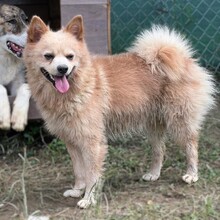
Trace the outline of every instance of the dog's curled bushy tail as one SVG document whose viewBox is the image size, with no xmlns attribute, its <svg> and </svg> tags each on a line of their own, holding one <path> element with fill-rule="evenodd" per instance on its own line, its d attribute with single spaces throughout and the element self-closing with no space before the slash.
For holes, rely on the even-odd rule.
<svg viewBox="0 0 220 220">
<path fill-rule="evenodd" d="M 177 80 L 181 78 L 181 75 L 185 73 L 186 66 L 187 60 L 192 59 L 194 53 L 188 41 L 180 34 L 173 30 L 171 30 L 166 27 L 156 26 L 152 26 L 151 30 L 147 30 L 140 34 L 136 39 L 133 44 L 134 45 L 127 50 L 130 52 L 134 52 L 139 56 L 146 60 L 146 61 L 151 67 L 152 73 L 162 74 L 166 76 L 171 80 Z"/>
</svg>

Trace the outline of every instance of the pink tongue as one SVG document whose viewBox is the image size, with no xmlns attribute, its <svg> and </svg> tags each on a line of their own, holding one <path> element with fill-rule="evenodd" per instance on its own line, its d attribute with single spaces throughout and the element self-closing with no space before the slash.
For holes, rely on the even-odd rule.
<svg viewBox="0 0 220 220">
<path fill-rule="evenodd" d="M 55 81 L 55 86 L 57 90 L 61 93 L 66 93 L 69 89 L 69 82 L 67 80 L 66 76 L 62 76 L 64 77 L 54 77 Z"/>
</svg>

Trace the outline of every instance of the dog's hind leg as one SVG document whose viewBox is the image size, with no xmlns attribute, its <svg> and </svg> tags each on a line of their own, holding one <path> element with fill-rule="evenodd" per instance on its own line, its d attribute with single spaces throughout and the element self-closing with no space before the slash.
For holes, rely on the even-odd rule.
<svg viewBox="0 0 220 220">
<path fill-rule="evenodd" d="M 197 181 L 198 179 L 198 139 L 197 135 L 193 135 L 192 137 L 187 139 L 184 145 L 185 145 L 186 156 L 187 160 L 187 169 L 186 174 L 182 176 L 183 181 L 189 184 L 190 184 Z"/>
<path fill-rule="evenodd" d="M 30 96 L 31 96 L 28 84 L 25 83 L 21 85 L 18 90 L 17 93 L 15 100 L 13 104 L 13 109 L 11 119 L 12 128 L 17 131 L 23 131 L 25 127 L 27 124 L 28 116 L 29 104 Z"/>
<path fill-rule="evenodd" d="M 156 133 L 156 135 L 152 133 L 152 135 L 150 135 L 149 140 L 150 143 L 152 148 L 152 159 L 149 172 L 143 175 L 143 180 L 148 181 L 153 181 L 157 180 L 160 176 L 160 174 L 163 162 L 164 156 L 165 146 L 164 139 L 164 135 L 162 134 Z"/>
<path fill-rule="evenodd" d="M 169 130 L 171 135 L 171 137 L 178 145 L 182 146 L 186 153 L 187 165 L 187 167 L 186 174 L 182 176 L 182 180 L 187 183 L 190 184 L 197 181 L 198 179 L 198 135 L 199 126 L 195 123 L 189 123 L 184 122 L 180 123 L 173 123 L 172 126 L 173 130 L 171 129 Z M 191 122 L 193 121 L 192 119 Z"/>
<path fill-rule="evenodd" d="M 83 193 L 84 195 L 86 184 L 86 179 L 85 181 L 86 172 L 82 156 L 81 149 L 79 149 L 79 147 L 71 145 L 72 144 L 67 144 L 67 149 L 70 155 L 73 165 L 74 174 L 75 178 L 75 183 L 73 188 L 69 190 L 66 190 L 63 195 L 66 197 L 80 197 Z"/>
<path fill-rule="evenodd" d="M 2 129 L 6 130 L 10 129 L 10 105 L 8 97 L 6 88 L 2 85 L 0 85 L 0 101 L 1 99 L 0 104 L 0 129 Z"/>
</svg>

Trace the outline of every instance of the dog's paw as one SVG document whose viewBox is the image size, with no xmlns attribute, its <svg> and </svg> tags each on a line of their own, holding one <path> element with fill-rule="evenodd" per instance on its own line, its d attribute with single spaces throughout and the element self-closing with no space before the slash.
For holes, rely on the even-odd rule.
<svg viewBox="0 0 220 220">
<path fill-rule="evenodd" d="M 26 125 L 27 125 L 27 113 L 26 111 L 18 110 L 19 109 L 14 109 L 12 114 L 11 119 L 12 128 L 17 131 L 22 131 L 24 130 Z"/>
<path fill-rule="evenodd" d="M 1 122 L 0 120 L 0 129 L 5 130 L 10 130 L 10 122 L 9 124 L 7 120 L 7 122 L 5 121 Z"/>
<path fill-rule="evenodd" d="M 11 129 L 10 128 L 10 113 L 6 111 L 2 111 L 0 110 L 1 111 L 0 114 L 0 129 L 7 130 Z"/>
<path fill-rule="evenodd" d="M 160 176 L 160 174 L 156 174 L 148 173 L 142 176 L 142 178 L 143 180 L 148 181 L 156 181 Z"/>
<path fill-rule="evenodd" d="M 93 192 L 90 192 L 90 194 L 86 196 L 77 203 L 77 205 L 78 207 L 83 209 L 87 208 L 91 205 L 95 205 L 97 202 L 96 200 Z"/>
<path fill-rule="evenodd" d="M 88 208 L 90 205 L 95 205 L 96 203 L 95 199 L 94 198 L 86 199 L 84 199 L 84 198 L 80 200 L 77 204 L 78 207 L 84 209 Z"/>
<path fill-rule="evenodd" d="M 77 198 L 83 195 L 84 191 L 84 189 L 69 189 L 71 190 L 66 190 L 63 194 L 64 197 L 72 197 Z"/>
<path fill-rule="evenodd" d="M 190 184 L 196 182 L 198 180 L 198 176 L 196 173 L 195 175 L 185 174 L 186 175 L 182 176 L 182 180 L 187 183 Z"/>
<path fill-rule="evenodd" d="M 77 204 L 78 207 L 84 209 L 90 206 L 91 205 L 91 201 L 87 199 L 81 199 Z"/>
<path fill-rule="evenodd" d="M 10 128 L 10 114 L 11 110 L 10 109 L 10 104 L 8 99 L 7 92 L 6 88 L 0 84 L 0 129 L 7 130 L 11 129 Z"/>
</svg>

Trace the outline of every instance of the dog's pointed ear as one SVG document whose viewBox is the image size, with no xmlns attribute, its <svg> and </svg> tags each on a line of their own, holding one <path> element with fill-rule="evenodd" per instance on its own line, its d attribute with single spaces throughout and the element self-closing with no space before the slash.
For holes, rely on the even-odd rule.
<svg viewBox="0 0 220 220">
<path fill-rule="evenodd" d="M 31 43 L 35 43 L 39 41 L 43 34 L 49 30 L 49 29 L 46 25 L 41 19 L 41 18 L 37 16 L 33 16 L 32 18 L 27 32 L 28 32 L 28 35 L 27 42 Z"/>
<path fill-rule="evenodd" d="M 74 36 L 75 36 L 77 40 L 82 41 L 84 37 L 84 30 L 83 23 L 83 19 L 81 15 L 79 15 L 72 18 L 72 19 L 67 25 L 64 29 L 64 31 L 66 31 L 70 33 Z"/>
</svg>

